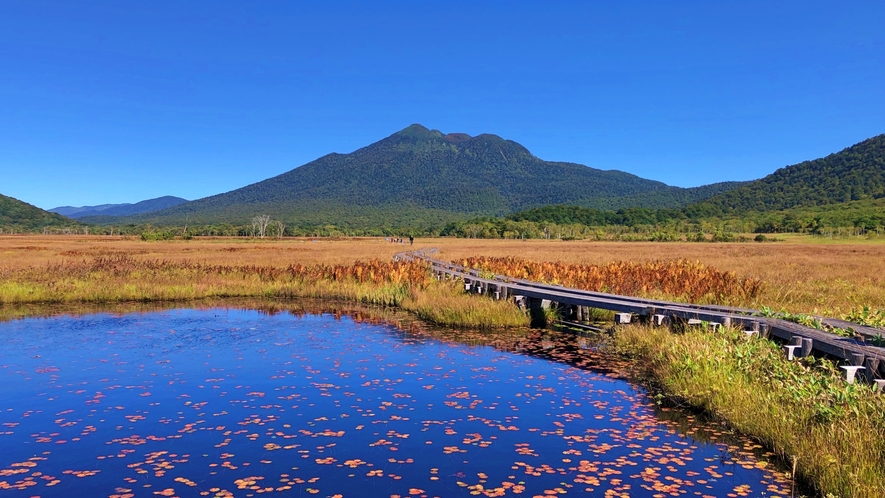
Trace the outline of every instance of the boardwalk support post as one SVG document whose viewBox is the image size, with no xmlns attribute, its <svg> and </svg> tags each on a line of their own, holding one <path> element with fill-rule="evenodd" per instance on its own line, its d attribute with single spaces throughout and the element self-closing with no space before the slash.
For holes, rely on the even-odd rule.
<svg viewBox="0 0 885 498">
<path fill-rule="evenodd" d="M 813 340 L 809 338 L 801 338 L 801 353 L 802 357 L 806 357 L 812 355 L 813 345 Z"/>
<path fill-rule="evenodd" d="M 880 360 L 876 358 L 870 357 L 866 357 L 863 364 L 865 368 L 862 372 L 867 382 L 871 383 L 875 382 L 880 364 Z"/>
<path fill-rule="evenodd" d="M 851 356 L 851 365 L 854 366 L 862 366 L 864 365 L 865 355 L 861 353 L 852 353 Z"/>
<path fill-rule="evenodd" d="M 547 315 L 545 311 L 551 307 L 551 300 L 528 297 L 528 305 L 531 318 L 532 326 L 543 327 L 547 325 Z"/>
<path fill-rule="evenodd" d="M 591 307 L 589 306 L 582 306 L 578 307 L 582 310 L 583 320 L 583 321 L 587 322 L 591 321 Z"/>
<path fill-rule="evenodd" d="M 853 384 L 855 380 L 855 375 L 858 370 L 864 369 L 864 366 L 843 366 L 839 367 L 846 371 L 846 383 Z"/>
<path fill-rule="evenodd" d="M 760 338 L 768 339 L 770 336 L 771 327 L 769 324 L 765 323 L 760 323 L 758 329 Z"/>
<path fill-rule="evenodd" d="M 804 349 L 802 346 L 802 337 L 798 336 L 792 336 L 789 342 L 789 345 L 796 346 L 798 350 L 794 352 L 794 356 L 798 358 L 804 356 L 803 353 Z"/>
</svg>

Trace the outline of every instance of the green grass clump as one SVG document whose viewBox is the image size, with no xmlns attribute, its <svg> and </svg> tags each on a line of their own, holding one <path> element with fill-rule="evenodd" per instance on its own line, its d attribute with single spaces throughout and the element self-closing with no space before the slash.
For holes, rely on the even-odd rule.
<svg viewBox="0 0 885 498">
<path fill-rule="evenodd" d="M 648 367 L 648 377 L 666 393 L 727 421 L 738 430 L 756 438 L 789 461 L 796 457 L 798 478 L 807 482 L 823 495 L 831 494 L 842 497 L 880 497 L 885 495 L 885 396 L 876 395 L 868 384 L 845 384 L 838 369 L 832 362 L 811 358 L 788 362 L 779 348 L 770 341 L 747 339 L 741 332 L 729 330 L 718 332 L 691 330 L 679 335 L 660 328 L 633 326 L 620 329 L 613 339 L 615 349 L 632 357 Z"/>
<path fill-rule="evenodd" d="M 830 326 L 822 322 L 820 318 L 811 315 L 790 313 L 784 310 L 779 311 L 775 311 L 771 308 L 766 306 L 762 306 L 756 315 L 766 317 L 776 318 L 788 321 L 843 337 L 855 337 L 854 330 Z"/>
<path fill-rule="evenodd" d="M 411 295 L 401 302 L 402 308 L 416 314 L 419 318 L 443 325 L 468 328 L 495 328 L 528 326 L 530 321 L 528 314 L 508 301 L 499 301 L 467 294 L 454 282 L 436 282 L 422 289 L 412 289 Z"/>
<path fill-rule="evenodd" d="M 842 319 L 851 322 L 874 327 L 885 328 L 885 309 L 874 309 L 867 305 L 863 305 L 849 310 L 849 312 L 842 315 Z"/>
</svg>

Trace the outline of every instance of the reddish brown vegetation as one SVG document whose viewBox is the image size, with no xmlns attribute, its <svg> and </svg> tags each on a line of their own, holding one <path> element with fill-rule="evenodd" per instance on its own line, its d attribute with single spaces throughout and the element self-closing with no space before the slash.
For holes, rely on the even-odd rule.
<svg viewBox="0 0 885 498">
<path fill-rule="evenodd" d="M 22 271 L 19 275 L 33 278 L 37 280 L 48 278 L 87 278 L 91 275 L 99 274 L 105 277 L 128 277 L 134 274 L 166 274 L 184 272 L 191 274 L 228 277 L 238 275 L 255 277 L 264 282 L 300 280 L 312 281 L 323 280 L 381 284 L 386 283 L 424 285 L 430 280 L 426 264 L 414 262 L 357 261 L 350 265 L 304 264 L 291 264 L 286 267 L 255 265 L 230 265 L 212 264 L 196 261 L 177 261 L 136 259 L 123 252 L 81 260 L 67 260 L 41 268 L 33 267 Z"/>
<path fill-rule="evenodd" d="M 694 302 L 708 300 L 722 303 L 755 298 L 762 290 L 763 282 L 756 278 L 739 278 L 735 273 L 722 271 L 698 263 L 685 260 L 672 260 L 637 263 L 620 261 L 602 265 L 586 264 L 573 264 L 561 262 L 539 262 L 517 257 L 471 257 L 458 262 L 462 265 L 516 278 L 559 284 L 581 289 L 625 295 L 648 296 L 666 295 Z"/>
</svg>

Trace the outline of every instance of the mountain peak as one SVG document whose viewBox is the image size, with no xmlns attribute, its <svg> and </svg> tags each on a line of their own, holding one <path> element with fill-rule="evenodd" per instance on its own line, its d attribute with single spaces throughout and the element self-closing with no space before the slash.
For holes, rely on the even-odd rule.
<svg viewBox="0 0 885 498">
<path fill-rule="evenodd" d="M 247 223 L 252 216 L 263 213 L 288 222 L 302 224 L 342 224 L 346 226 L 435 226 L 472 215 L 496 215 L 549 204 L 610 205 L 615 198 L 653 194 L 674 206 L 679 200 L 672 192 L 680 189 L 618 171 L 602 171 L 577 164 L 543 161 L 515 142 L 490 133 L 473 137 L 465 133 L 444 133 L 414 124 L 349 154 L 330 154 L 277 176 L 236 190 L 163 210 L 155 214 L 132 216 L 143 223 L 173 224 L 189 220 L 195 223 Z"/>
<path fill-rule="evenodd" d="M 439 138 L 443 136 L 443 134 L 436 130 L 431 130 L 418 123 L 409 126 L 395 134 L 395 136 L 417 139 L 422 139 Z"/>
<path fill-rule="evenodd" d="M 443 137 L 447 142 L 455 144 L 469 140 L 473 137 L 465 133 L 449 133 Z"/>
</svg>

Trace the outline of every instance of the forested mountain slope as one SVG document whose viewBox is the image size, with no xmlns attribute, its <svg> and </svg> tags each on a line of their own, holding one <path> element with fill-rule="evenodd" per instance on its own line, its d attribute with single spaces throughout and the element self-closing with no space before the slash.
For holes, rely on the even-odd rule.
<svg viewBox="0 0 885 498">
<path fill-rule="evenodd" d="M 686 209 L 687 213 L 694 216 L 711 215 L 728 215 L 751 211 L 763 212 L 802 207 L 820 206 L 867 199 L 885 198 L 885 134 L 870 138 L 834 154 L 779 169 L 770 175 L 708 199 Z"/>
<path fill-rule="evenodd" d="M 0 194 L 0 228 L 11 229 L 32 229 L 50 226 L 67 226 L 78 225 L 78 223 L 70 219 L 55 213 L 51 213 L 32 205 L 11 197 Z"/>
<path fill-rule="evenodd" d="M 292 222 L 327 223 L 345 226 L 389 225 L 395 223 L 441 223 L 471 215 L 499 215 L 543 205 L 567 203 L 586 206 L 617 207 L 620 198 L 632 198 L 629 202 L 665 207 L 675 207 L 717 193 L 730 185 L 683 189 L 618 171 L 596 169 L 573 163 L 543 161 L 518 143 L 488 134 L 471 137 L 465 134 L 446 134 L 417 125 L 413 125 L 382 140 L 349 154 L 330 154 L 280 175 L 236 190 L 187 203 L 154 213 L 116 221 L 148 222 L 158 224 L 173 224 L 188 220 L 198 223 L 244 223 L 257 214 L 266 214 Z"/>
<path fill-rule="evenodd" d="M 669 186 L 665 188 L 639 194 L 617 197 L 600 198 L 580 203 L 582 206 L 598 209 L 621 209 L 638 207 L 643 208 L 658 208 L 665 209 L 676 208 L 694 204 L 739 187 L 751 182 L 721 182 L 697 187 L 683 188 Z"/>
</svg>

